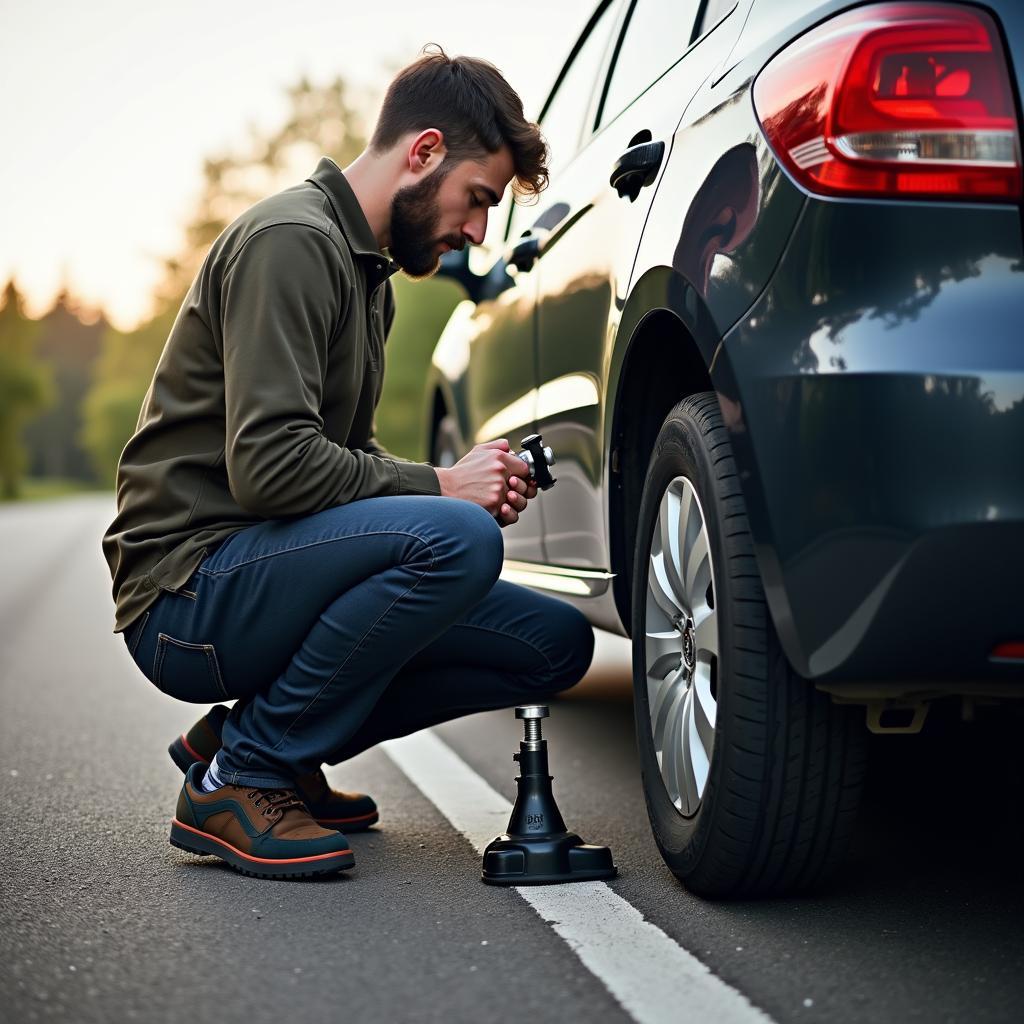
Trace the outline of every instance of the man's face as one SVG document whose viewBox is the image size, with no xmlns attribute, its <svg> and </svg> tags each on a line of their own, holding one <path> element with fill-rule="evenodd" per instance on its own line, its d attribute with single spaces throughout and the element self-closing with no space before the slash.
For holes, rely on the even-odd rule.
<svg viewBox="0 0 1024 1024">
<path fill-rule="evenodd" d="M 391 204 L 390 255 L 408 276 L 415 278 L 428 277 L 437 270 L 441 255 L 450 250 L 461 250 L 467 242 L 480 245 L 485 235 L 489 209 L 498 203 L 513 174 L 512 157 L 506 146 L 482 160 L 465 160 L 446 170 L 446 160 L 420 182 L 398 189 Z"/>
</svg>

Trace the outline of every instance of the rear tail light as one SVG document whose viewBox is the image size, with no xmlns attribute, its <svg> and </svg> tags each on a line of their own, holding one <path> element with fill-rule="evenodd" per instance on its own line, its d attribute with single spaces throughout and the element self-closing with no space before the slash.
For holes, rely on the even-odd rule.
<svg viewBox="0 0 1024 1024">
<path fill-rule="evenodd" d="M 752 90 L 757 117 L 778 158 L 807 190 L 825 195 L 1018 200 L 1022 190 L 1021 151 L 1012 91 L 1001 40 L 992 17 L 977 9 L 946 4 L 887 3 L 855 8 L 816 27 L 773 58 L 758 77 Z"/>
</svg>

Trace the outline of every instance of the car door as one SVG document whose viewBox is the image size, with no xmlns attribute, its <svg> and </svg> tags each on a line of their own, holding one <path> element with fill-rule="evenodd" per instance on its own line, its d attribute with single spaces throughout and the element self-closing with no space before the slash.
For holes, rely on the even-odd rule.
<svg viewBox="0 0 1024 1024">
<path fill-rule="evenodd" d="M 517 205 L 512 208 L 505 233 L 508 246 L 503 264 L 508 276 L 501 291 L 495 297 L 478 303 L 460 327 L 469 336 L 466 404 L 471 436 L 464 438 L 468 445 L 506 436 L 515 451 L 521 439 L 535 430 L 537 387 L 535 303 L 537 295 L 537 277 L 530 251 L 531 242 L 543 236 L 546 224 L 561 215 L 543 200 L 539 205 Z M 541 120 L 546 135 L 549 126 L 557 141 L 551 143 L 552 153 L 574 153 L 622 4 L 616 0 L 598 5 L 565 64 L 545 108 L 550 114 Z M 544 561 L 541 541 L 545 503 L 552 492 L 547 492 L 543 500 L 533 503 L 517 524 L 504 530 L 506 557 L 531 563 Z M 501 266 L 490 272 L 500 276 Z"/>
<path fill-rule="evenodd" d="M 450 330 L 459 335 L 456 353 L 466 353 L 467 363 L 464 377 L 465 433 L 464 448 L 499 438 L 507 438 L 514 452 L 521 438 L 532 432 L 535 419 L 535 383 L 536 379 L 534 314 L 537 284 L 531 274 L 508 275 L 500 257 L 487 276 L 495 283 L 488 296 L 475 304 L 467 301 L 453 315 L 434 357 L 443 356 L 445 340 Z M 517 523 L 503 530 L 507 557 L 519 559 L 537 556 L 541 546 L 542 524 L 533 507 Z M 503 224 L 495 227 L 500 235 Z"/>
<path fill-rule="evenodd" d="M 606 358 L 625 298 L 638 245 L 673 134 L 686 105 L 722 57 L 721 48 L 694 42 L 696 19 L 706 5 L 697 0 L 634 0 L 616 43 L 604 87 L 588 115 L 583 147 L 567 165 L 556 168 L 544 200 L 562 216 L 548 231 L 534 271 L 538 278 L 537 422 L 546 442 L 556 451 L 558 484 L 544 498 L 544 543 L 547 560 L 554 565 L 607 568 L 606 512 L 602 498 L 602 478 L 606 472 L 603 439 Z M 618 188 L 609 180 L 618 169 Z"/>
</svg>

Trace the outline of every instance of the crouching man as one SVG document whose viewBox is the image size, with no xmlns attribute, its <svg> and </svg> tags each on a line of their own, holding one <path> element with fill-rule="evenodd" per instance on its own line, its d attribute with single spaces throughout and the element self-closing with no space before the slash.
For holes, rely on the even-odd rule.
<svg viewBox="0 0 1024 1024">
<path fill-rule="evenodd" d="M 516 522 L 537 492 L 504 439 L 477 446 L 450 469 L 407 462 L 388 454 L 374 439 L 373 418 L 384 375 L 384 342 L 395 313 L 390 275 L 430 276 L 444 251 L 483 241 L 488 212 L 512 181 L 518 193 L 536 193 L 546 184 L 546 146 L 507 81 L 486 62 L 430 52 L 399 73 L 390 85 L 368 149 L 344 170 L 325 157 L 306 181 L 258 203 L 229 226 L 213 244 L 178 314 L 118 470 L 118 511 L 102 542 L 114 583 L 116 622 L 138 667 L 161 691 L 184 701 L 217 705 L 170 748 L 186 775 L 171 830 L 171 843 L 258 876 L 304 876 L 341 871 L 355 863 L 344 832 L 364 829 L 379 819 L 371 797 L 331 790 L 320 766 L 342 762 L 379 742 L 469 713 L 538 701 L 579 681 L 590 663 L 594 636 L 584 618 L 569 605 L 498 580 L 504 551 L 500 528 Z"/>
</svg>

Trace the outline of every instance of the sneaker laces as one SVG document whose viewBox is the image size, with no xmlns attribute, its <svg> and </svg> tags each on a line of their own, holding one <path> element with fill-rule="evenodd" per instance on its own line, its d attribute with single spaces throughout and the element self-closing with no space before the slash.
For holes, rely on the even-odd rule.
<svg viewBox="0 0 1024 1024">
<path fill-rule="evenodd" d="M 253 789 L 247 792 L 247 796 L 252 800 L 255 807 L 262 809 L 263 814 L 269 818 L 279 816 L 292 807 L 305 809 L 305 804 L 294 791 L 285 789 Z M 262 806 L 265 800 L 266 806 Z"/>
</svg>

